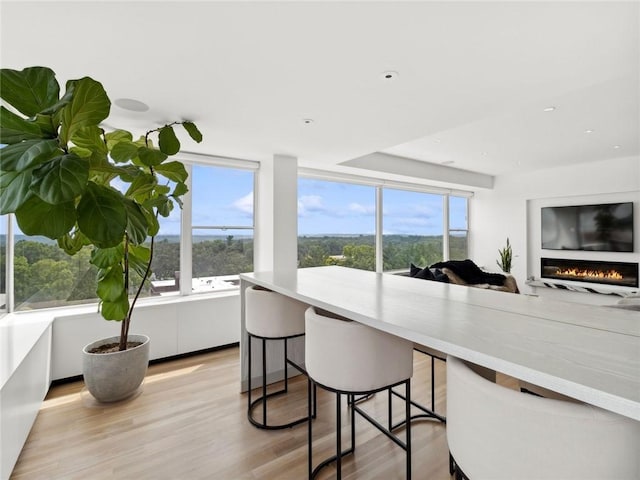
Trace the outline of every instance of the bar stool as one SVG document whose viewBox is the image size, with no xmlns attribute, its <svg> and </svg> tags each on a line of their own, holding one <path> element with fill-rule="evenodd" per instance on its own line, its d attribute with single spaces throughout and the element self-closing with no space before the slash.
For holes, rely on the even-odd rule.
<svg viewBox="0 0 640 480">
<path fill-rule="evenodd" d="M 446 424 L 446 417 L 436 412 L 435 401 L 435 359 L 446 362 L 446 354 L 426 346 L 414 343 L 414 350 L 430 357 L 431 379 L 431 409 L 411 399 L 411 405 L 419 409 L 422 413 L 412 415 L 411 420 L 425 419 L 429 420 L 434 419 Z M 388 393 L 404 400 L 404 395 L 391 388 Z M 405 420 L 402 420 L 397 423 L 390 426 L 390 430 L 394 430 L 405 424 Z"/>
<path fill-rule="evenodd" d="M 336 454 L 325 460 L 314 468 L 312 457 L 312 420 L 308 421 L 308 466 L 309 478 L 314 478 L 322 468 L 335 461 L 337 470 L 337 478 L 341 479 L 342 457 L 355 452 L 355 412 L 359 414 L 394 442 L 406 451 L 406 478 L 411 479 L 411 461 L 410 384 L 413 371 L 413 344 L 409 341 L 310 306 L 306 312 L 305 359 L 309 380 L 309 393 L 312 386 L 317 385 L 336 394 Z M 366 395 L 388 389 L 405 384 L 405 438 L 404 442 L 388 429 L 383 426 L 356 404 L 355 395 Z M 351 447 L 343 451 L 341 437 L 341 397 L 346 394 L 351 417 Z M 311 400 L 307 406 L 311 414 Z"/>
<path fill-rule="evenodd" d="M 447 357 L 447 440 L 452 457 L 457 480 L 490 478 L 495 480 L 508 479 L 536 480 L 637 479 L 640 471 L 640 422 L 587 404 L 546 398 L 527 394 L 496 384 L 477 372 L 474 365 L 453 357 Z"/>
<path fill-rule="evenodd" d="M 259 428 L 273 430 L 288 428 L 306 421 L 306 416 L 283 424 L 269 425 L 267 419 L 267 400 L 275 396 L 284 394 L 288 392 L 288 366 L 290 365 L 306 376 L 306 371 L 302 365 L 297 364 L 288 358 L 288 340 L 305 335 L 305 311 L 308 305 L 258 286 L 254 286 L 245 290 L 245 324 L 248 335 L 248 405 L 247 416 L 251 424 Z M 267 394 L 267 370 L 266 349 L 267 341 L 277 341 L 282 340 L 284 347 L 284 388 Z M 261 340 L 262 348 L 262 396 L 252 401 L 252 344 L 254 338 Z M 258 404 L 262 404 L 262 420 L 254 418 L 253 411 Z"/>
</svg>

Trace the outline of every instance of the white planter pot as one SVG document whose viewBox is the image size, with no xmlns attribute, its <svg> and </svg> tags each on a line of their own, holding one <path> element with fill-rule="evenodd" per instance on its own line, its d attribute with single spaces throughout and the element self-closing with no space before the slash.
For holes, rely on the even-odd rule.
<svg viewBox="0 0 640 480">
<path fill-rule="evenodd" d="M 84 347 L 83 352 L 83 373 L 85 384 L 93 397 L 100 402 L 113 402 L 122 400 L 134 394 L 141 384 L 146 374 L 149 360 L 149 350 L 150 340 L 148 336 L 129 334 L 129 342 L 143 342 L 139 346 L 122 351 L 110 353 L 89 353 L 90 349 L 109 343 L 118 342 L 119 336 L 111 337 L 94 342 Z"/>
</svg>

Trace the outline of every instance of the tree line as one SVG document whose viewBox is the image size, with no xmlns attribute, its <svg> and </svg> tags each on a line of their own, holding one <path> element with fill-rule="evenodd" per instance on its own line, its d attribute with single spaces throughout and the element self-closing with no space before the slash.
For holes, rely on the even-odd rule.
<svg viewBox="0 0 640 480">
<path fill-rule="evenodd" d="M 85 248 L 74 256 L 68 256 L 54 244 L 28 239 L 16 241 L 14 252 L 14 289 L 16 306 L 26 302 L 38 308 L 85 302 L 96 297 L 95 290 L 97 269 L 90 264 L 90 248 Z M 349 236 L 328 236 L 299 236 L 298 241 L 298 263 L 301 268 L 326 265 L 337 265 L 375 271 L 375 237 L 371 235 Z M 192 273 L 194 278 L 229 275 L 253 271 L 253 238 L 236 238 L 230 235 L 225 238 L 200 240 L 195 237 L 192 247 Z M 442 236 L 384 235 L 383 261 L 385 271 L 407 269 L 411 263 L 421 266 L 429 265 L 442 260 Z M 172 280 L 180 269 L 180 244 L 160 236 L 156 239 L 152 266 L 153 274 L 152 280 Z M 466 259 L 466 237 L 450 237 L 451 259 Z M 3 243 L 0 247 L 0 278 L 5 279 L 5 248 Z M 139 284 L 139 279 L 132 278 L 132 289 Z M 152 294 L 150 283 L 145 290 L 146 295 Z"/>
</svg>

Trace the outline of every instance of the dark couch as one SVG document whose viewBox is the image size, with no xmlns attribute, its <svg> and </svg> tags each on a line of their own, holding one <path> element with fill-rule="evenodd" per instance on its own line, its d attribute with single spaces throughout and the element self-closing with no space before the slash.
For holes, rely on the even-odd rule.
<svg viewBox="0 0 640 480">
<path fill-rule="evenodd" d="M 496 273 L 486 272 L 478 267 L 473 261 L 467 259 L 465 260 L 455 260 L 443 262 L 439 262 L 427 267 L 418 267 L 411 263 L 409 274 L 410 277 L 422 279 L 464 285 L 479 288 L 489 289 L 514 293 L 520 293 L 514 276 Z"/>
</svg>

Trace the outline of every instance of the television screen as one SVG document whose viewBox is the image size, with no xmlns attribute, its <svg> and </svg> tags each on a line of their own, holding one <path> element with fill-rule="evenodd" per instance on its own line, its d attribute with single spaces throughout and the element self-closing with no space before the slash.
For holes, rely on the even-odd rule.
<svg viewBox="0 0 640 480">
<path fill-rule="evenodd" d="M 608 204 L 550 207 L 543 207 L 541 211 L 542 243 L 542 249 L 563 250 L 581 250 L 627 252 L 633 252 L 633 203 L 629 202 Z"/>
</svg>

